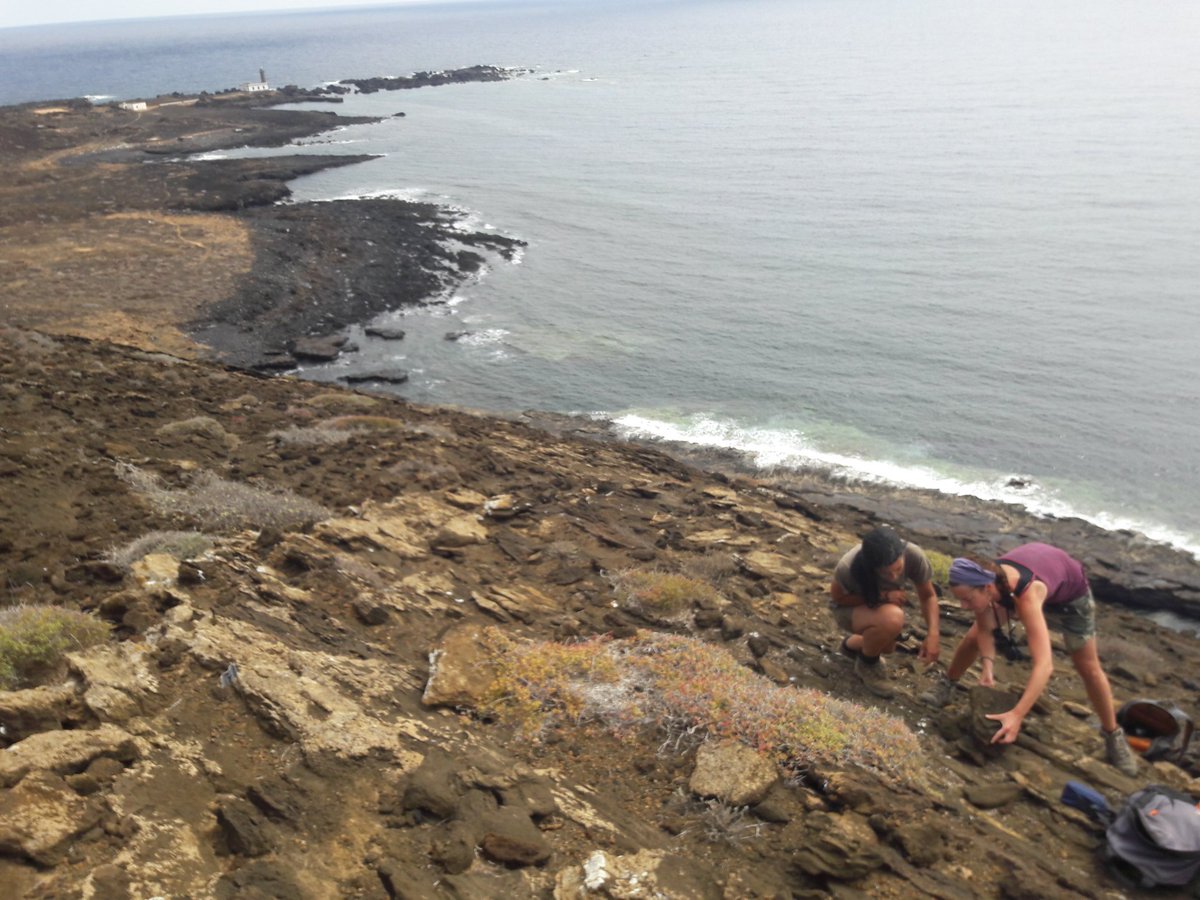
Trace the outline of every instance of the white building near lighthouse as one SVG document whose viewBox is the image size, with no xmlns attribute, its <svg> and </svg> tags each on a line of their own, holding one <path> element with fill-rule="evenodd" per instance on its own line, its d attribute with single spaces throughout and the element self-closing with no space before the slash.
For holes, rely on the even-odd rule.
<svg viewBox="0 0 1200 900">
<path fill-rule="evenodd" d="M 265 70 L 259 69 L 260 79 L 258 82 L 249 82 L 243 83 L 239 86 L 239 90 L 243 92 L 262 92 L 271 90 L 270 86 L 267 82 L 265 76 Z"/>
</svg>

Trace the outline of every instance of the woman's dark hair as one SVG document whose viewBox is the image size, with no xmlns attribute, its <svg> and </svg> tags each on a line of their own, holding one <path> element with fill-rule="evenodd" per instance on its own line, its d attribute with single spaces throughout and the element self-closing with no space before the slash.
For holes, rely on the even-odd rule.
<svg viewBox="0 0 1200 900">
<path fill-rule="evenodd" d="M 863 537 L 860 551 L 853 560 L 851 566 L 851 575 L 859 587 L 862 597 L 869 608 L 878 607 L 880 600 L 878 569 L 893 563 L 899 558 L 906 548 L 906 542 L 890 528 L 885 526 L 873 530 Z"/>
</svg>

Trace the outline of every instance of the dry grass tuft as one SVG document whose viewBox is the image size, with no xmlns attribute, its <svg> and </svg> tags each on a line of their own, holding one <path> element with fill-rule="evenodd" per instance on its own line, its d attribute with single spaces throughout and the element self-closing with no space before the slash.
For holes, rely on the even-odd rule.
<svg viewBox="0 0 1200 900">
<path fill-rule="evenodd" d="M 403 419 L 381 416 L 359 414 L 338 416 L 323 423 L 325 427 L 333 429 L 356 429 L 361 431 L 384 432 L 407 432 L 411 430 L 409 423 Z"/>
<path fill-rule="evenodd" d="M 628 569 L 611 576 L 617 598 L 622 607 L 636 613 L 659 620 L 676 618 L 685 614 L 698 602 L 720 602 L 720 593 L 708 583 L 684 574 L 672 573 L 654 569 Z"/>
<path fill-rule="evenodd" d="M 272 440 L 279 446 L 332 446 L 344 443 L 359 435 L 368 434 L 367 429 L 359 427 L 349 428 L 336 428 L 324 424 L 313 426 L 291 426 L 287 429 L 275 430 L 268 433 L 267 437 Z"/>
<path fill-rule="evenodd" d="M 284 489 L 269 490 L 243 483 L 228 481 L 208 471 L 198 472 L 187 487 L 176 491 L 166 488 L 157 475 L 127 463 L 118 463 L 116 467 L 119 478 L 144 497 L 162 514 L 197 520 L 205 530 L 224 531 L 250 527 L 255 528 L 272 527 L 282 529 L 297 527 L 330 517 L 333 513 L 321 505 Z"/>
<path fill-rule="evenodd" d="M 231 434 L 216 420 L 207 416 L 197 416 L 188 419 L 168 423 L 161 426 L 155 431 L 158 435 L 169 438 L 192 438 L 217 442 L 229 448 L 236 447 L 240 442 L 236 435 Z"/>
<path fill-rule="evenodd" d="M 104 557 L 108 562 L 127 570 L 134 562 L 152 553 L 166 553 L 179 560 L 196 559 L 211 550 L 215 542 L 214 537 L 193 531 L 153 531 L 127 544 L 112 549 Z"/>
<path fill-rule="evenodd" d="M 748 807 L 737 807 L 718 799 L 708 799 L 699 817 L 699 829 L 701 837 L 707 842 L 717 844 L 736 845 L 760 835 L 765 824 L 756 819 L 747 820 Z"/>
<path fill-rule="evenodd" d="M 727 551 L 708 551 L 701 555 L 688 555 L 680 564 L 680 568 L 683 573 L 691 577 L 714 585 L 718 585 L 728 580 L 739 572 L 739 568 L 733 554 Z"/>
<path fill-rule="evenodd" d="M 595 724 L 617 731 L 650 728 L 662 733 L 737 739 L 772 759 L 791 775 L 801 775 L 815 765 L 854 765 L 904 780 L 916 779 L 922 760 L 919 742 L 902 720 L 869 707 L 840 700 L 819 691 L 778 686 L 743 666 L 724 649 L 690 637 L 642 632 L 628 641 L 599 638 L 572 644 L 541 642 L 520 645 L 496 630 L 490 632 L 498 674 L 482 711 L 513 724 L 534 739 L 556 724 Z"/>
</svg>

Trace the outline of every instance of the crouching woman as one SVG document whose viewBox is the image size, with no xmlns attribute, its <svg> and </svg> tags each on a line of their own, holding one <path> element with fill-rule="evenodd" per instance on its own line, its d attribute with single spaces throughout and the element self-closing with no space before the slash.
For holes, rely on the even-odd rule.
<svg viewBox="0 0 1200 900">
<path fill-rule="evenodd" d="M 1049 629 L 1051 622 L 1060 631 L 1104 732 L 1107 761 L 1129 776 L 1137 775 L 1137 762 L 1117 722 L 1110 684 L 1101 666 L 1097 650 L 1094 601 L 1082 564 L 1060 549 L 1043 543 L 1030 543 L 1015 548 L 991 563 L 964 558 L 953 559 L 949 575 L 951 590 L 963 608 L 971 611 L 976 619 L 957 648 L 943 680 L 922 698 L 936 707 L 947 704 L 954 685 L 978 657 L 982 659 L 981 685 L 993 685 L 997 637 L 1004 638 L 1003 627 L 1011 628 L 1013 617 L 1024 625 L 1033 667 L 1021 696 L 1012 710 L 987 717 L 1000 723 L 992 743 L 1015 742 L 1025 718 L 1048 684 L 1053 668 Z"/>
<path fill-rule="evenodd" d="M 901 538 L 890 528 L 880 527 L 865 535 L 860 545 L 849 550 L 836 566 L 830 586 L 830 609 L 842 630 L 848 633 L 841 645 L 843 652 L 855 658 L 855 672 L 868 690 L 880 698 L 890 698 L 896 693 L 882 657 L 893 652 L 906 621 L 904 606 L 908 603 L 907 584 L 915 586 L 928 633 L 920 648 L 919 657 L 927 666 L 936 661 L 940 650 L 939 613 L 930 563 L 920 547 Z"/>
</svg>

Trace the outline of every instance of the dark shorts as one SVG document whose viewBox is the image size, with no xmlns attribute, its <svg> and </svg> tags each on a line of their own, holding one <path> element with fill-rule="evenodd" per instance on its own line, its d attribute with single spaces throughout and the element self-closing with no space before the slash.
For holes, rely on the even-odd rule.
<svg viewBox="0 0 1200 900">
<path fill-rule="evenodd" d="M 1048 626 L 1062 632 L 1066 649 L 1073 654 L 1096 636 L 1095 603 L 1090 588 L 1086 594 L 1065 604 L 1047 604 L 1042 607 Z"/>
</svg>

